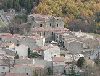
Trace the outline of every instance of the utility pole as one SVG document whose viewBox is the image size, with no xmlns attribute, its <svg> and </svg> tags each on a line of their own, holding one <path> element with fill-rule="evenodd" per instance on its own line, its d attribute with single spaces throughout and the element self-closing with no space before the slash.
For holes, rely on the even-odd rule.
<svg viewBox="0 0 100 76">
<path fill-rule="evenodd" d="M 52 76 L 53 74 L 53 56 L 52 58 Z"/>
</svg>

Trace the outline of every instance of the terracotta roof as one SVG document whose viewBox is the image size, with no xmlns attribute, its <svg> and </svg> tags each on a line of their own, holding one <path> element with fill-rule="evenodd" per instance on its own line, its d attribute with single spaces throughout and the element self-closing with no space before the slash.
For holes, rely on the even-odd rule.
<svg viewBox="0 0 100 76">
<path fill-rule="evenodd" d="M 2 43 L 1 42 L 0 47 L 4 47 L 12 45 L 12 43 Z"/>
<path fill-rule="evenodd" d="M 29 76 L 25 74 L 24 74 L 12 73 L 6 73 L 6 75 L 4 76 Z"/>
<path fill-rule="evenodd" d="M 51 44 L 49 44 L 49 45 L 41 47 L 41 49 L 46 50 L 52 48 L 57 48 L 59 46 L 55 46 Z"/>
<path fill-rule="evenodd" d="M 42 65 L 36 65 L 36 64 L 32 67 L 40 69 L 38 68 L 44 68 L 46 66 Z"/>
<path fill-rule="evenodd" d="M 9 33 L 2 33 L 1 35 L 0 33 L 0 37 L 3 38 L 16 38 L 21 36 L 19 34 L 15 34 L 13 35 Z"/>
<path fill-rule="evenodd" d="M 64 62 L 65 61 L 65 57 L 63 56 L 59 56 L 61 57 L 53 57 L 53 62 Z"/>
<path fill-rule="evenodd" d="M 2 33 L 4 34 L 0 34 L 1 39 L 2 37 L 5 38 L 12 38 L 14 36 L 12 34 L 8 33 Z"/>
<path fill-rule="evenodd" d="M 33 28 L 33 32 L 39 32 L 37 31 L 41 32 L 45 31 L 52 32 L 65 32 L 69 30 L 70 29 L 64 28 L 48 28 L 38 27 L 40 28 L 37 27 L 35 28 Z"/>
</svg>

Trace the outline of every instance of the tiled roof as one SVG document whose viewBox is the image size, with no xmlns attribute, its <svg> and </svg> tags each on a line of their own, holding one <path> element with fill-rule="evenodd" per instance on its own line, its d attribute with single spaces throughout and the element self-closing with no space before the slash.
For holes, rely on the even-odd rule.
<svg viewBox="0 0 100 76">
<path fill-rule="evenodd" d="M 2 33 L 4 34 L 0 34 L 0 37 L 3 38 L 12 38 L 14 36 L 12 34 L 8 33 Z"/>
<path fill-rule="evenodd" d="M 65 57 L 63 56 L 59 56 L 61 57 L 53 57 L 53 62 L 64 62 L 65 61 Z"/>
<path fill-rule="evenodd" d="M 12 73 L 6 73 L 6 75 L 4 76 L 29 76 L 25 74 L 24 74 Z"/>
<path fill-rule="evenodd" d="M 33 32 L 38 32 L 36 31 L 44 32 L 42 31 L 54 32 L 60 33 L 61 32 L 65 32 L 69 30 L 66 28 L 48 28 L 38 27 L 40 28 L 37 27 L 35 28 L 33 28 Z"/>
<path fill-rule="evenodd" d="M 49 44 L 49 45 L 41 47 L 41 49 L 46 50 L 52 48 L 58 48 L 58 46 L 55 46 L 51 44 Z"/>
</svg>

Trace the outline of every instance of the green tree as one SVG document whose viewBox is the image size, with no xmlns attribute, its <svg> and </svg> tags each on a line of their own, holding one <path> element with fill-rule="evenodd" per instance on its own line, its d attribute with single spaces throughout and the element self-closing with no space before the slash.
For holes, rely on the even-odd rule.
<svg viewBox="0 0 100 76">
<path fill-rule="evenodd" d="M 17 12 L 18 10 L 19 12 L 20 8 L 19 0 L 14 0 L 13 7 Z"/>
<path fill-rule="evenodd" d="M 33 52 L 35 53 L 31 52 L 30 54 L 30 58 L 36 58 L 40 56 L 37 52 Z"/>
<path fill-rule="evenodd" d="M 47 69 L 48 71 L 48 75 L 52 75 L 52 70 L 49 66 Z"/>
<path fill-rule="evenodd" d="M 80 57 L 77 62 L 77 66 L 81 68 L 83 67 L 85 61 L 84 57 Z"/>
<path fill-rule="evenodd" d="M 15 59 L 19 59 L 19 55 L 17 53 L 14 58 Z"/>
</svg>

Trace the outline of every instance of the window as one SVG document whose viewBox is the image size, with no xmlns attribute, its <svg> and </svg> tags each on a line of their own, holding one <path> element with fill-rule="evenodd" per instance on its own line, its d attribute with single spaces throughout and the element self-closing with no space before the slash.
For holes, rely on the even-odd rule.
<svg viewBox="0 0 100 76">
<path fill-rule="evenodd" d="M 45 37 L 45 33 L 44 31 L 44 35 Z"/>
<path fill-rule="evenodd" d="M 40 27 L 42 27 L 42 24 L 40 24 Z"/>
<path fill-rule="evenodd" d="M 27 75 L 29 74 L 27 73 L 26 73 Z"/>
<path fill-rule="evenodd" d="M 40 36 L 42 36 L 42 32 L 40 32 Z"/>
<path fill-rule="evenodd" d="M 51 24 L 50 22 L 50 26 L 51 28 Z"/>
<path fill-rule="evenodd" d="M 37 52 L 40 53 L 40 51 Z"/>
<path fill-rule="evenodd" d="M 5 67 L 2 67 L 2 69 L 5 69 Z"/>
<path fill-rule="evenodd" d="M 56 55 L 53 56 L 56 57 Z"/>
<path fill-rule="evenodd" d="M 53 36 L 53 31 L 52 34 Z"/>
<path fill-rule="evenodd" d="M 57 26 L 58 28 L 58 23 Z"/>
<path fill-rule="evenodd" d="M 3 39 L 1 38 L 0 38 L 1 41 Z"/>
</svg>

